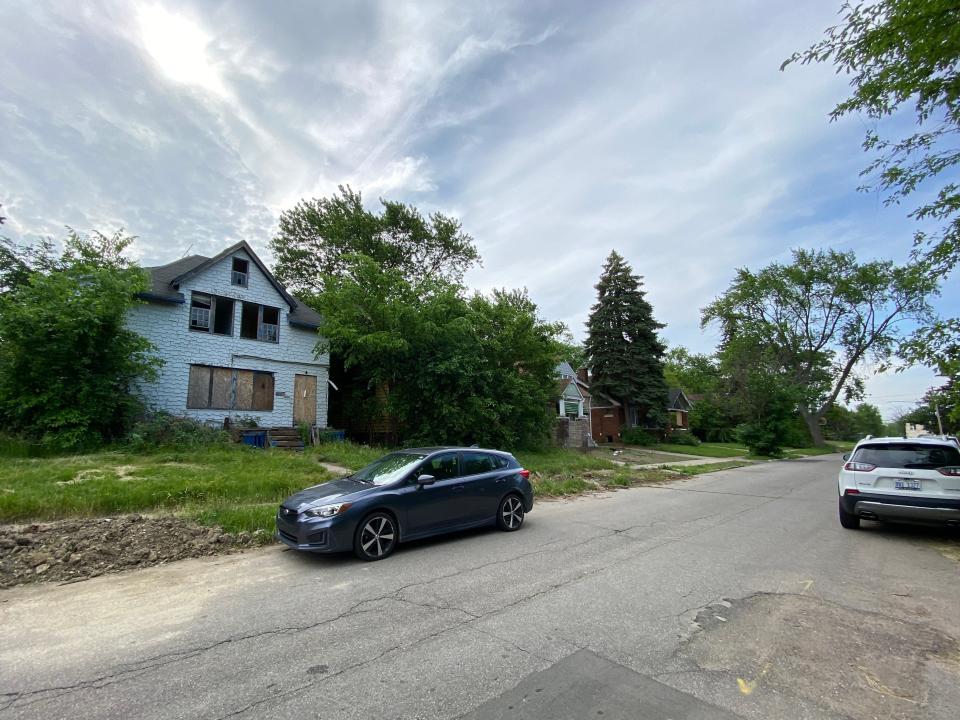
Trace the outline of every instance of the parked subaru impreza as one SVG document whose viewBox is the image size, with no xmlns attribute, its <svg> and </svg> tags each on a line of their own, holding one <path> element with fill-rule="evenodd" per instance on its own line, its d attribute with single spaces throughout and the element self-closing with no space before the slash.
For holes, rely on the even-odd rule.
<svg viewBox="0 0 960 720">
<path fill-rule="evenodd" d="M 297 550 L 326 553 L 352 550 L 362 560 L 380 560 L 391 554 L 399 543 L 442 533 L 494 524 L 504 531 L 518 531 L 533 506 L 533 490 L 527 470 L 509 453 L 494 450 L 443 447 L 413 449 L 390 453 L 350 476 L 308 488 L 284 500 L 276 516 L 277 539 Z"/>
<path fill-rule="evenodd" d="M 960 448 L 950 437 L 905 438 L 901 437 L 870 438 L 860 441 L 850 455 L 844 456 L 845 462 L 839 474 L 839 519 L 842 526 L 849 529 L 859 528 L 862 519 L 960 526 Z"/>
</svg>

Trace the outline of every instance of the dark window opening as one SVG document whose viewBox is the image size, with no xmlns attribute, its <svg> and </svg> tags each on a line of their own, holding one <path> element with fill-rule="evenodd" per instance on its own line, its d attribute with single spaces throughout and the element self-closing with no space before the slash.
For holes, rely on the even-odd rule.
<svg viewBox="0 0 960 720">
<path fill-rule="evenodd" d="M 280 312 L 278 308 L 245 302 L 242 306 L 241 323 L 241 337 L 276 343 L 279 339 L 279 326 Z"/>
<path fill-rule="evenodd" d="M 189 329 L 198 331 L 224 335 L 232 335 L 234 303 L 233 299 L 201 293 L 191 293 L 190 320 Z"/>
<path fill-rule="evenodd" d="M 248 277 L 249 261 L 239 258 L 233 258 L 232 263 L 231 282 L 232 284 L 246 287 L 248 284 Z"/>
</svg>

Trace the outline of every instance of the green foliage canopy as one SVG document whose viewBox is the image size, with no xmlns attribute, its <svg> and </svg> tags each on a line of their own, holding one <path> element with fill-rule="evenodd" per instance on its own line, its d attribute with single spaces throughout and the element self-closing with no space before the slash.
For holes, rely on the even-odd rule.
<svg viewBox="0 0 960 720">
<path fill-rule="evenodd" d="M 381 199 L 382 211 L 378 214 L 363 207 L 361 194 L 341 185 L 339 192 L 328 198 L 302 200 L 294 208 L 281 213 L 278 233 L 269 245 L 276 259 L 274 273 L 289 289 L 299 295 L 317 294 L 324 288 L 324 277 L 346 275 L 351 269 L 351 257 L 364 256 L 373 260 L 385 269 L 396 270 L 415 285 L 424 279 L 437 277 L 458 283 L 467 269 L 479 261 L 479 255 L 471 237 L 463 231 L 458 220 L 436 212 L 425 218 L 415 207 Z"/>
<path fill-rule="evenodd" d="M 369 256 L 355 255 L 349 258 L 350 273 L 324 276 L 324 292 L 314 298 L 314 305 L 324 318 L 320 333 L 360 384 L 351 401 L 357 412 L 373 413 L 378 409 L 372 391 L 379 387 L 388 388 L 387 412 L 398 421 L 402 441 L 407 444 L 479 444 L 512 448 L 542 443 L 553 419 L 548 410 L 557 393 L 554 369 L 561 352 L 558 340 L 565 327 L 539 320 L 534 302 L 522 291 L 495 291 L 491 297 L 467 296 L 461 285 L 437 276 L 411 281 L 400 268 L 386 268 Z"/>
<path fill-rule="evenodd" d="M 916 249 L 925 251 L 929 261 L 941 268 L 952 268 L 960 259 L 960 185 L 951 179 L 951 171 L 960 161 L 960 152 L 955 141 L 960 125 L 960 5 L 954 0 L 879 0 L 854 4 L 846 2 L 841 7 L 842 22 L 828 29 L 825 38 L 803 52 L 796 53 L 782 64 L 832 62 L 838 72 L 848 75 L 853 93 L 834 108 L 830 117 L 835 120 L 850 114 L 861 115 L 872 121 L 862 147 L 876 157 L 861 173 L 871 179 L 863 189 L 885 192 L 887 204 L 899 204 L 919 190 L 932 190 L 909 215 L 919 220 L 930 219 L 943 225 L 940 232 L 929 235 L 919 230 L 915 235 Z M 912 106 L 916 129 L 902 137 L 884 138 L 876 128 L 882 120 L 907 112 Z"/>
<path fill-rule="evenodd" d="M 59 258 L 50 252 L 50 246 L 32 253 L 12 251 L 14 272 L 7 274 L 0 300 L 0 419 L 7 430 L 47 444 L 69 449 L 93 446 L 122 435 L 138 406 L 130 391 L 136 377 L 152 377 L 158 365 L 148 341 L 124 327 L 125 312 L 136 302 L 135 294 L 146 288 L 146 274 L 121 256 L 133 238 L 118 234 L 82 236 L 70 230 Z"/>
<path fill-rule="evenodd" d="M 852 252 L 795 250 L 790 264 L 774 263 L 756 272 L 740 268 L 727 291 L 702 311 L 702 324 L 718 323 L 726 346 L 735 340 L 753 344 L 763 350 L 765 362 L 795 398 L 815 444 L 823 445 L 819 420 L 842 393 L 846 401 L 862 395 L 862 378 L 856 374 L 860 362 L 870 359 L 882 369 L 889 363 L 903 335 L 900 328 L 903 320 L 927 321 L 931 314 L 926 298 L 936 290 L 936 282 L 918 266 L 899 267 L 888 261 L 858 262 Z"/>
</svg>

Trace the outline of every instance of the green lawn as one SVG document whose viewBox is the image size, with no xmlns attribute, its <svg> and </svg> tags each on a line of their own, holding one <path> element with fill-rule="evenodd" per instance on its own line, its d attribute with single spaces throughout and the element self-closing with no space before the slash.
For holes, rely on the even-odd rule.
<svg viewBox="0 0 960 720">
<path fill-rule="evenodd" d="M 695 465 L 677 466 L 665 466 L 665 469 L 680 473 L 686 475 L 699 475 L 722 470 L 731 469 L 752 465 L 754 463 L 748 460 L 732 460 L 716 463 L 708 463 Z"/>
<path fill-rule="evenodd" d="M 271 530 L 276 505 L 284 498 L 303 487 L 330 479 L 330 473 L 321 467 L 313 453 L 292 453 L 273 450 L 265 451 L 238 445 L 226 445 L 148 453 L 107 452 L 50 458 L 0 460 L 0 522 L 23 522 L 55 519 L 74 516 L 99 516 L 130 512 L 164 512 L 187 515 L 209 523 L 222 523 L 227 530 Z"/>
<path fill-rule="evenodd" d="M 644 448 L 655 452 L 658 451 L 671 452 L 680 454 L 716 458 L 742 457 L 748 454 L 749 450 L 744 446 L 734 443 L 709 443 L 705 442 L 696 446 L 673 444 L 667 443 L 659 444 L 650 448 Z"/>
<path fill-rule="evenodd" d="M 74 517 L 95 517 L 137 512 L 181 515 L 234 532 L 257 532 L 266 539 L 272 534 L 276 505 L 291 493 L 334 477 L 319 463 L 328 462 L 356 469 L 386 453 L 387 449 L 348 443 L 326 443 L 299 453 L 259 449 L 233 444 L 137 453 L 121 450 L 57 457 L 0 457 L 0 523 L 24 523 Z M 518 452 L 515 456 L 530 473 L 537 496 L 567 496 L 593 490 L 667 481 L 678 476 L 659 469 L 636 471 L 611 462 L 609 451 L 584 452 L 554 448 Z"/>
</svg>

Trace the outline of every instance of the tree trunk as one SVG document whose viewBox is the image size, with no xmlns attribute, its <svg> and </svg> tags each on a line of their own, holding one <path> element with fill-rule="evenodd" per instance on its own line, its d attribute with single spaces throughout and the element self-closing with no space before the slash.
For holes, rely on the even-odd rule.
<svg viewBox="0 0 960 720">
<path fill-rule="evenodd" d="M 806 410 L 801 410 L 801 415 L 806 423 L 812 440 L 815 447 L 822 447 L 826 446 L 820 423 L 821 414 L 817 413 L 812 413 Z"/>
</svg>

